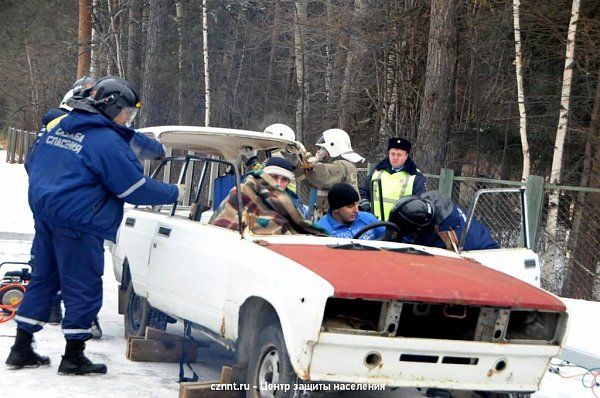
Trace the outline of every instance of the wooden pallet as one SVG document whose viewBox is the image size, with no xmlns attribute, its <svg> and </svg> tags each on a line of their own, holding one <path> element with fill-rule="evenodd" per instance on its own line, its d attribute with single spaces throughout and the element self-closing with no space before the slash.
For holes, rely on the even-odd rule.
<svg viewBox="0 0 600 398">
<path fill-rule="evenodd" d="M 180 387 L 179 398 L 244 398 L 247 393 L 244 391 L 231 391 L 215 390 L 214 385 L 226 385 L 231 383 L 231 376 L 232 368 L 223 366 L 221 372 L 221 376 L 220 381 L 200 382 L 180 383 Z"/>
<path fill-rule="evenodd" d="M 184 347 L 186 351 L 188 362 L 196 362 L 198 345 L 194 342 L 186 339 L 182 336 L 175 335 L 153 328 L 147 327 L 145 337 L 129 337 L 128 342 L 126 356 L 129 360 L 144 362 L 157 362 L 178 363 L 182 358 Z"/>
</svg>

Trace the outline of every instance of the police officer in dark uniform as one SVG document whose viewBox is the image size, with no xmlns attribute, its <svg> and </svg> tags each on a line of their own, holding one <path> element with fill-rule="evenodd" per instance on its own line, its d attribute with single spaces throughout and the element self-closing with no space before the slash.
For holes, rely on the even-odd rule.
<svg viewBox="0 0 600 398">
<path fill-rule="evenodd" d="M 396 137 L 388 139 L 388 156 L 377 164 L 374 169 L 363 182 L 359 188 L 361 198 L 360 207 L 366 211 L 372 211 L 379 220 L 388 220 L 389 212 L 397 200 L 405 196 L 424 194 L 426 189 L 425 178 L 418 168 L 410 153 L 412 145 L 407 139 Z"/>
<path fill-rule="evenodd" d="M 91 325 L 102 304 L 102 276 L 104 268 L 103 239 L 115 241 L 117 229 L 122 219 L 124 202 L 149 205 L 173 203 L 182 196 L 183 190 L 178 187 L 145 177 L 140 163 L 129 144 L 135 132 L 129 127 L 140 107 L 139 97 L 129 82 L 117 77 L 106 77 L 97 82 L 90 96 L 73 104 L 74 109 L 42 137 L 30 168 L 29 203 L 35 222 L 34 254 L 35 266 L 31 281 L 16 316 L 17 336 L 5 364 L 15 368 L 49 365 L 50 359 L 35 352 L 32 347 L 33 334 L 41 329 L 49 317 L 52 298 L 61 289 L 66 310 L 62 325 L 66 341 L 65 353 L 58 369 L 59 374 L 72 374 L 107 373 L 106 365 L 93 363 L 84 355 L 85 341 L 91 338 Z"/>
</svg>

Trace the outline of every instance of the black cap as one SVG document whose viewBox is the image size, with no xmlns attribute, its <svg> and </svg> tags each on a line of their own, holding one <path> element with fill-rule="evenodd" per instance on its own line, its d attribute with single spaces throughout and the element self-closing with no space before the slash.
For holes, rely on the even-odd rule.
<svg viewBox="0 0 600 398">
<path fill-rule="evenodd" d="M 392 148 L 404 150 L 408 153 L 410 153 L 412 145 L 411 142 L 406 139 L 397 137 L 393 137 L 388 140 L 388 150 L 392 149 Z"/>
<path fill-rule="evenodd" d="M 329 206 L 332 211 L 359 201 L 360 198 L 358 193 L 351 185 L 343 183 L 338 183 L 331 187 L 328 193 L 328 200 Z"/>
</svg>

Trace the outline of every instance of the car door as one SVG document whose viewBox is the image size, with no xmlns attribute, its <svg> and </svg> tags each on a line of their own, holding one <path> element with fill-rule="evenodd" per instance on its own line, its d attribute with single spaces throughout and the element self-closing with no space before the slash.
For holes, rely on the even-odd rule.
<svg viewBox="0 0 600 398">
<path fill-rule="evenodd" d="M 150 304 L 171 315 L 194 322 L 216 332 L 220 331 L 224 310 L 227 291 L 225 287 L 231 264 L 227 261 L 228 251 L 233 251 L 241 239 L 239 232 L 208 225 L 204 222 L 191 220 L 191 208 L 181 206 L 159 221 L 152 239 L 148 267 L 148 299 Z M 202 199 L 208 196 L 201 193 L 209 185 L 204 177 L 210 174 L 209 168 L 202 167 L 202 175 L 197 183 L 197 188 L 191 180 L 191 192 L 197 192 L 193 201 L 201 208 L 208 207 Z"/>
<path fill-rule="evenodd" d="M 124 219 L 120 227 L 117 240 L 119 248 L 126 248 L 126 252 L 122 253 L 123 257 L 121 261 L 127 260 L 134 285 L 136 293 L 143 296 L 146 295 L 148 272 L 148 264 L 152 240 L 160 220 L 163 216 L 150 210 L 146 210 L 131 208 L 125 212 Z"/>
<path fill-rule="evenodd" d="M 536 286 L 540 287 L 540 265 L 539 258 L 531 248 L 529 226 L 527 218 L 525 190 L 520 188 L 509 189 L 486 189 L 477 191 L 467 217 L 467 224 L 470 228 L 469 219 L 476 216 L 490 228 L 492 235 L 500 245 L 499 249 L 460 251 L 463 257 L 471 258 L 484 265 L 515 277 Z"/>
<path fill-rule="evenodd" d="M 222 321 L 226 295 L 226 283 L 230 267 L 226 259 L 228 250 L 234 250 L 235 244 L 239 244 L 240 238 L 237 232 L 192 221 L 176 215 L 160 222 L 153 238 L 150 253 L 148 284 L 148 299 L 152 305 L 168 313 L 201 325 L 218 332 Z"/>
</svg>

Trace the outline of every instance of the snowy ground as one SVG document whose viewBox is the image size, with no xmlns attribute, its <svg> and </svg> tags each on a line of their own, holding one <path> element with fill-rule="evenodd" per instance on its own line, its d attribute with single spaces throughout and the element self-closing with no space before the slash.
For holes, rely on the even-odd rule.
<svg viewBox="0 0 600 398">
<path fill-rule="evenodd" d="M 125 358 L 126 342 L 123 338 L 123 317 L 117 314 L 117 285 L 113 277 L 111 260 L 107 252 L 104 282 L 104 304 L 100 313 L 100 319 L 104 334 L 102 340 L 89 340 L 86 352 L 91 359 L 106 363 L 108 367 L 108 375 L 81 377 L 59 376 L 56 371 L 64 346 L 64 338 L 58 326 L 48 326 L 36 335 L 39 352 L 52 358 L 51 367 L 34 369 L 8 370 L 3 364 L 13 342 L 15 333 L 15 321 L 0 324 L 0 380 L 4 397 L 67 397 L 72 398 L 96 396 L 101 397 L 177 397 L 179 388 L 178 381 L 178 364 L 147 363 L 133 362 Z M 0 150 L 0 185 L 2 189 L 0 196 L 0 263 L 6 261 L 27 261 L 33 233 L 33 220 L 27 204 L 27 179 L 23 166 L 3 163 L 7 154 Z M 567 300 L 571 321 L 567 342 L 568 346 L 593 353 L 600 358 L 600 341 L 597 334 L 600 329 L 600 304 L 575 300 Z M 600 398 L 600 385 L 595 392 L 583 385 L 591 386 L 594 380 L 588 375 L 582 378 L 584 371 L 578 368 L 561 366 L 558 374 L 548 372 L 543 378 L 540 391 L 533 395 L 534 398 Z M 219 376 L 220 367 L 231 363 L 231 354 L 214 344 L 207 348 L 201 348 L 198 354 L 199 363 L 194 366 L 201 380 L 216 380 Z M 425 396 L 425 392 L 412 389 L 400 389 L 368 396 L 404 398 Z"/>
</svg>

